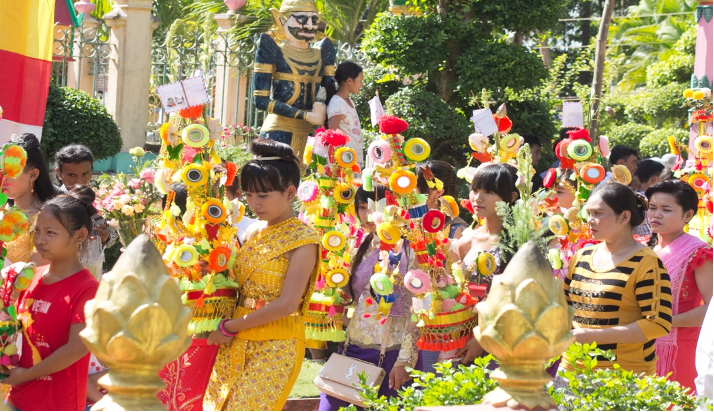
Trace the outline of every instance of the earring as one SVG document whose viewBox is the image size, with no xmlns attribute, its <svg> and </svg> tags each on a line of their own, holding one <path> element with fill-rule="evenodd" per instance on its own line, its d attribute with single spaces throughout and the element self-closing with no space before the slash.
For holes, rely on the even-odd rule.
<svg viewBox="0 0 714 412">
<path fill-rule="evenodd" d="M 34 193 L 34 181 L 32 181 L 31 184 L 31 193 Z"/>
</svg>

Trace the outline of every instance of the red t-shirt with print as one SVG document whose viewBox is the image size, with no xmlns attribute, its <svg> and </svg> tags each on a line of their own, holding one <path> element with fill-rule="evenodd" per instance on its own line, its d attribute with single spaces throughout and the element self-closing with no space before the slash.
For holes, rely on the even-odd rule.
<svg viewBox="0 0 714 412">
<path fill-rule="evenodd" d="M 47 285 L 42 279 L 49 267 L 43 267 L 38 269 L 28 289 L 20 295 L 18 307 L 18 316 L 24 324 L 22 350 L 19 367 L 29 368 L 46 358 L 68 342 L 70 326 L 76 323 L 85 323 L 84 305 L 95 296 L 99 283 L 86 268 L 63 280 Z M 65 369 L 55 373 L 11 388 L 8 399 L 11 404 L 21 410 L 84 410 L 86 401 L 87 374 L 89 359 L 88 353 L 86 356 Z"/>
</svg>

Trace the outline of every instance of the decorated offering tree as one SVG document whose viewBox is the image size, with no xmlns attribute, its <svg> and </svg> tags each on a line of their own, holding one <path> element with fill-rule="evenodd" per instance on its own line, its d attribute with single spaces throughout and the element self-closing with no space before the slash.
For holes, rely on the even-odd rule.
<svg viewBox="0 0 714 412">
<path fill-rule="evenodd" d="M 417 178 L 415 171 L 416 163 L 425 161 L 430 153 L 430 146 L 421 138 L 404 139 L 401 135 L 409 126 L 406 122 L 394 116 L 384 116 L 380 123 L 381 138 L 370 145 L 368 154 L 376 165 L 374 170 L 365 170 L 363 177 L 365 190 L 370 190 L 373 182 L 381 183 L 390 188 L 384 201 L 371 204 L 372 218 L 377 226 L 377 231 L 382 247 L 381 263 L 377 265 L 370 282 L 377 295 L 377 316 L 386 318 L 389 312 L 390 304 L 394 299 L 393 284 L 403 282 L 406 288 L 414 294 L 412 319 L 420 329 L 420 336 L 417 345 L 420 349 L 450 351 L 462 347 L 469 338 L 476 319 L 473 309 L 476 302 L 469 294 L 467 284 L 458 267 L 452 271 L 449 259 L 448 229 L 445 225 L 447 217 L 458 217 L 458 206 L 455 200 L 447 196 L 443 200 L 439 209 L 429 210 L 426 204 L 426 195 L 416 193 Z M 401 280 L 397 270 L 389 274 L 387 270 L 392 250 L 404 238 L 402 248 L 408 245 L 414 252 L 419 269 L 409 271 Z M 429 187 L 438 189 L 444 185 L 427 167 L 423 172 Z"/>
<path fill-rule="evenodd" d="M 168 122 L 161 126 L 162 149 L 156 163 L 159 168 L 156 172 L 154 184 L 158 191 L 165 196 L 164 209 L 153 231 L 153 240 L 163 252 L 163 258 L 171 275 L 179 280 L 183 303 L 194 312 L 188 327 L 189 334 L 199 334 L 216 330 L 221 320 L 231 316 L 237 300 L 237 285 L 232 271 L 239 247 L 236 237 L 236 228 L 231 225 L 240 220 L 245 210 L 243 205 L 230 202 L 225 194 L 226 187 L 232 185 L 237 173 L 237 167 L 231 163 L 224 164 L 214 150 L 215 143 L 220 140 L 220 126 L 217 120 L 204 116 L 203 106 L 196 106 L 172 114 Z M 175 184 L 185 187 L 187 196 L 185 200 L 176 195 Z"/>
<path fill-rule="evenodd" d="M 342 289 L 349 281 L 349 254 L 347 238 L 355 235 L 354 220 L 355 211 L 353 202 L 357 188 L 352 176 L 360 170 L 356 162 L 357 156 L 353 149 L 345 146 L 348 138 L 346 134 L 339 130 L 320 130 L 316 136 L 308 141 L 303 160 L 314 172 L 298 187 L 298 198 L 303 204 L 303 210 L 300 214 L 301 219 L 315 228 L 322 238 L 322 246 L 320 252 L 320 267 L 314 291 L 311 297 L 306 322 L 306 335 L 308 339 L 324 341 L 342 341 L 345 337 L 342 325 L 345 304 L 348 300 Z"/>
</svg>

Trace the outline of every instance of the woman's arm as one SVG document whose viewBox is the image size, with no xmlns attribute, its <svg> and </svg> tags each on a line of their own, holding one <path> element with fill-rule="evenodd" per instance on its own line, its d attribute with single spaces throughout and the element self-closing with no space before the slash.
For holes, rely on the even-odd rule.
<svg viewBox="0 0 714 412">
<path fill-rule="evenodd" d="M 678 314 L 673 316 L 672 326 L 677 327 L 698 327 L 702 326 L 705 314 L 711 299 L 713 286 L 712 275 L 713 266 L 712 265 L 712 259 L 708 259 L 698 268 L 694 270 L 696 285 L 701 294 L 704 304 L 698 307 L 683 313 Z"/>
<path fill-rule="evenodd" d="M 14 386 L 56 373 L 67 368 L 89 353 L 78 334 L 85 328 L 85 323 L 76 323 L 71 325 L 68 342 L 39 363 L 28 369 L 22 368 L 16 368 L 1 371 L 9 377 L 2 383 Z"/>
<path fill-rule="evenodd" d="M 267 324 L 292 314 L 297 310 L 307 288 L 308 282 L 317 262 L 317 256 L 318 248 L 316 244 L 310 244 L 299 247 L 291 252 L 290 260 L 281 295 L 276 299 L 265 306 L 240 318 L 229 320 L 224 325 L 225 329 L 231 333 Z M 218 331 L 213 331 L 209 337 L 209 343 L 228 343 L 231 339 L 227 339 Z"/>
<path fill-rule="evenodd" d="M 626 343 L 636 343 L 645 342 L 648 340 L 636 321 L 626 325 L 600 329 L 582 328 L 576 328 L 571 331 L 576 338 L 576 341 L 580 343 L 589 343 L 596 342 L 599 344 Z"/>
</svg>

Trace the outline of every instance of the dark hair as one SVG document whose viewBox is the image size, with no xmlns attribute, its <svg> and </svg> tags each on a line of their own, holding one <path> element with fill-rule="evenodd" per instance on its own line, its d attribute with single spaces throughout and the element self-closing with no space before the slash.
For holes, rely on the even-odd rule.
<svg viewBox="0 0 714 412">
<path fill-rule="evenodd" d="M 638 195 L 629 187 L 619 183 L 611 182 L 598 186 L 592 193 L 590 197 L 599 196 L 604 202 L 610 208 L 618 215 L 622 214 L 625 210 L 630 211 L 631 217 L 628 224 L 633 228 L 643 223 L 646 217 L 646 213 L 648 206 L 646 199 L 640 195 Z"/>
<path fill-rule="evenodd" d="M 439 160 L 430 160 L 418 164 L 416 168 L 417 174 L 417 189 L 420 193 L 425 194 L 429 193 L 429 187 L 423 173 L 424 169 L 428 166 L 433 173 L 434 177 L 442 181 L 444 185 L 444 195 L 448 196 L 457 197 L 457 178 L 455 168 L 447 162 Z"/>
<path fill-rule="evenodd" d="M 690 210 L 696 213 L 698 210 L 699 198 L 694 188 L 690 185 L 680 180 L 665 180 L 657 183 L 649 187 L 645 192 L 646 197 L 649 199 L 656 193 L 663 193 L 672 195 L 679 206 L 686 212 Z"/>
<path fill-rule="evenodd" d="M 561 128 L 559 131 L 559 137 L 554 141 L 552 145 L 553 151 L 555 154 L 557 144 L 561 142 L 563 140 L 567 138 L 569 138 L 568 132 L 571 131 L 576 130 L 579 128 L 577 127 L 564 127 L 566 128 Z"/>
<path fill-rule="evenodd" d="M 54 159 L 55 167 L 61 172 L 63 164 L 77 164 L 85 162 L 89 162 L 93 168 L 94 157 L 90 149 L 85 146 L 77 144 L 73 144 L 64 147 L 55 153 Z"/>
<path fill-rule="evenodd" d="M 17 140 L 12 141 L 21 147 L 27 152 L 27 161 L 23 172 L 27 172 L 33 169 L 38 169 L 39 173 L 37 178 L 34 183 L 33 188 L 35 195 L 43 204 L 57 195 L 57 190 L 52 183 L 49 171 L 48 166 L 44 159 L 40 149 L 40 142 L 34 134 L 29 133 L 25 133 Z"/>
<path fill-rule="evenodd" d="M 575 173 L 575 171 L 568 169 L 563 170 L 564 175 L 562 178 L 555 180 L 555 185 L 562 185 L 560 186 L 566 185 L 575 192 L 577 189 L 577 181 L 572 178 Z"/>
<path fill-rule="evenodd" d="M 637 156 L 638 154 L 636 150 L 630 147 L 622 145 L 617 145 L 612 148 L 610 153 L 609 160 L 611 165 L 616 165 L 619 160 L 626 159 L 632 155 Z"/>
<path fill-rule="evenodd" d="M 74 234 L 78 230 L 85 227 L 90 235 L 93 230 L 93 226 L 92 217 L 98 213 L 97 209 L 94 207 L 95 195 L 94 191 L 88 186 L 76 186 L 65 194 L 60 195 L 46 202 L 42 209 L 51 212 L 54 216 L 70 234 Z"/>
<path fill-rule="evenodd" d="M 334 78 L 336 82 L 329 82 L 326 86 L 326 99 L 325 104 L 328 106 L 332 98 L 337 92 L 340 85 L 348 80 L 357 78 L 363 71 L 362 67 L 351 61 L 343 61 L 337 66 Z M 326 119 L 326 128 L 328 120 L 330 119 Z"/>
<path fill-rule="evenodd" d="M 175 193 L 173 200 L 174 204 L 180 209 L 182 216 L 186 211 L 186 207 L 188 196 L 186 184 L 177 182 L 170 185 L 171 190 Z M 162 209 L 166 209 L 166 202 L 168 197 L 164 196 L 162 199 Z"/>
<path fill-rule="evenodd" d="M 260 138 L 253 141 L 250 146 L 250 151 L 257 157 L 250 161 L 242 168 L 240 177 L 241 187 L 248 192 L 260 192 L 265 193 L 275 191 L 284 192 L 291 185 L 297 188 L 300 183 L 300 174 L 299 161 L 291 147 L 286 144 L 269 139 Z"/>
<path fill-rule="evenodd" d="M 367 203 L 370 198 L 374 201 L 378 201 L 385 198 L 387 189 L 384 185 L 374 184 L 372 191 L 367 191 L 361 186 L 355 191 L 354 206 L 356 212 L 360 205 Z"/>
<path fill-rule="evenodd" d="M 524 134 L 526 135 L 522 135 L 524 142 L 522 143 L 527 144 L 531 147 L 536 146 L 542 147 L 542 145 L 540 139 L 537 135 L 531 134 Z"/>
<path fill-rule="evenodd" d="M 517 171 L 513 166 L 500 163 L 495 164 L 491 164 L 478 167 L 470 186 L 471 191 L 485 190 L 496 193 L 504 201 L 513 206 L 516 200 L 510 201 L 513 193 L 519 194 L 516 184 L 517 178 Z"/>
<path fill-rule="evenodd" d="M 363 239 L 353 258 L 352 258 L 350 270 L 350 280 L 347 286 L 349 291 L 350 297 L 354 300 L 355 298 L 352 285 L 352 281 L 355 277 L 355 273 L 357 268 L 362 261 L 375 235 L 369 232 Z M 355 210 L 356 212 L 360 205 L 367 203 L 369 199 L 376 201 L 378 201 L 385 198 L 387 189 L 385 186 L 375 184 L 372 191 L 365 191 L 361 185 L 355 193 L 354 204 Z"/>
<path fill-rule="evenodd" d="M 666 167 L 660 162 L 655 160 L 647 159 L 640 162 L 637 167 L 635 174 L 638 178 L 640 182 L 647 182 L 651 177 L 656 176 L 660 176 Z"/>
</svg>

